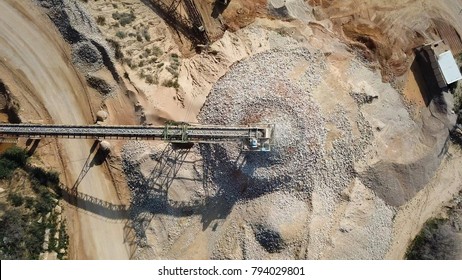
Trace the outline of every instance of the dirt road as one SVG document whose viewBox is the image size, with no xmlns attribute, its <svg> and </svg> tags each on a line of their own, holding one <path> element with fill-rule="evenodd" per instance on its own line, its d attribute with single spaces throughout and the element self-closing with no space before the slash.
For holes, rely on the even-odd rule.
<svg viewBox="0 0 462 280">
<path fill-rule="evenodd" d="M 2 78 L 6 76 L 12 89 L 22 89 L 12 93 L 22 101 L 22 109 L 32 111 L 46 122 L 70 124 L 87 124 L 92 122 L 92 118 L 87 101 L 87 90 L 83 79 L 69 63 L 70 59 L 69 50 L 50 22 L 31 4 L 24 1 L 8 1 L 0 1 L 0 71 Z M 124 217 L 116 212 L 110 217 L 100 216 L 94 209 L 87 211 L 92 204 L 85 201 L 79 201 L 74 209 L 69 210 L 67 214 L 71 235 L 70 259 L 129 259 L 128 249 L 123 240 Z M 92 141 L 80 141 L 64 140 L 59 142 L 61 163 L 65 171 L 67 185 L 72 187 L 78 178 L 87 159 L 92 145 Z M 113 183 L 107 175 L 107 171 L 101 166 L 92 166 L 78 186 L 78 192 L 115 204 L 120 204 Z M 27 112 L 20 112 L 27 116 Z"/>
</svg>

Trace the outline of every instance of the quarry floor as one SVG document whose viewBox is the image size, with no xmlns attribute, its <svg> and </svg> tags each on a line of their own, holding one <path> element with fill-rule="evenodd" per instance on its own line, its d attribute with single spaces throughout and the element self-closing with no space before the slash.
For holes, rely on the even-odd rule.
<svg viewBox="0 0 462 280">
<path fill-rule="evenodd" d="M 104 16 L 107 23 L 99 27 L 105 37 L 118 41 L 125 55 L 136 67 L 129 67 L 127 62 L 117 66 L 127 88 L 134 93 L 135 98 L 127 98 L 121 88 L 114 97 L 103 100 L 109 114 L 107 124 L 140 123 L 137 115 L 141 110 L 145 117 L 144 124 L 162 124 L 166 120 L 197 122 L 197 117 L 208 95 L 235 64 L 273 49 L 299 46 L 321 54 L 325 68 L 312 70 L 322 72 L 318 85 L 313 86 L 313 97 L 327 117 L 341 106 L 345 106 L 353 135 L 360 136 L 356 123 L 359 110 L 369 116 L 373 127 L 387 127 L 384 133 L 374 132 L 375 138 L 365 163 L 357 164 L 359 170 L 382 160 L 402 164 L 417 161 L 430 153 L 432 146 L 423 145 L 420 139 L 430 137 L 421 131 L 423 113 L 427 110 L 416 76 L 406 63 L 411 54 L 410 50 L 425 39 L 436 38 L 428 29 L 431 15 L 455 19 L 462 6 L 462 1 L 365 1 L 358 7 L 355 1 L 335 1 L 315 13 L 302 1 L 232 1 L 220 18 L 210 17 L 212 1 L 201 1 L 200 10 L 207 18 L 206 23 L 215 41 L 208 50 L 196 55 L 186 37 L 174 31 L 148 6 L 137 0 L 128 0 L 123 3 L 116 1 L 91 1 L 84 5 L 93 17 Z M 178 212 L 155 214 L 137 213 L 145 218 L 143 246 L 128 209 L 131 201 L 130 186 L 123 174 L 121 160 L 129 161 L 145 175 L 155 172 L 159 162 L 151 155 L 159 155 L 164 148 L 163 143 L 113 143 L 112 161 L 84 169 L 94 155 L 93 142 L 64 140 L 55 141 L 41 140 L 37 150 L 40 161 L 47 167 L 60 170 L 62 181 L 82 194 L 117 207 L 112 210 L 101 208 L 93 202 L 82 200 L 75 204 L 64 202 L 70 238 L 69 259 L 138 259 L 281 258 L 307 258 L 314 259 L 357 258 L 400 259 L 404 257 L 407 246 L 428 218 L 440 215 L 442 206 L 461 190 L 462 154 L 461 149 L 451 145 L 439 168 L 434 169 L 427 184 L 398 206 L 389 206 L 372 191 L 356 181 L 333 197 L 349 197 L 330 203 L 322 191 L 315 192 L 307 199 L 272 193 L 245 204 L 230 205 L 222 196 L 212 204 L 207 204 L 207 190 L 203 184 L 202 155 L 199 151 L 188 154 L 166 193 L 167 198 L 178 203 L 187 203 L 197 200 L 204 204 L 193 210 L 194 215 L 174 216 Z M 84 124 L 93 123 L 101 98 L 87 85 L 83 76 L 72 64 L 70 47 L 39 8 L 29 1 L 0 1 L 0 79 L 6 84 L 21 106 L 20 114 L 24 122 Z M 284 225 L 283 235 L 301 249 L 284 251 L 279 254 L 267 254 L 254 240 L 254 225 L 265 222 L 265 213 L 285 209 L 274 201 L 295 205 L 294 211 L 286 213 L 298 224 L 292 228 Z M 360 60 L 350 45 L 357 34 L 367 34 L 382 50 L 374 54 L 382 64 Z M 381 95 L 378 102 L 360 110 L 351 96 L 352 91 Z M 172 53 L 179 54 L 180 60 L 177 75 L 179 89 L 162 86 L 162 82 L 176 78 L 167 68 L 156 68 L 158 64 L 173 65 Z M 138 41 L 135 37 L 117 38 L 116 32 L 142 28 L 146 22 L 152 41 Z M 135 11 L 136 20 L 125 27 L 115 27 L 112 14 L 117 11 Z M 343 134 L 331 121 L 325 146 L 328 151 Z M 296 21 L 283 21 L 267 11 L 284 5 Z M 301 62 L 293 67 L 292 76 L 296 81 L 310 66 Z M 156 47 L 162 51 L 153 65 L 149 64 L 150 56 L 143 56 L 146 50 Z M 381 82 L 395 75 L 400 77 L 394 88 Z M 145 75 L 157 76 L 158 84 L 146 83 Z M 462 21 L 453 20 L 456 30 L 462 33 Z M 347 21 L 341 37 L 337 28 L 342 21 Z M 347 75 L 349 69 L 359 63 L 367 66 L 356 66 L 357 73 Z M 383 239 L 373 239 L 378 231 L 384 235 Z M 221 21 L 226 23 L 228 31 L 223 31 Z M 228 237 L 227 232 L 235 233 L 236 238 Z M 351 249 L 354 242 L 362 248 Z"/>
</svg>

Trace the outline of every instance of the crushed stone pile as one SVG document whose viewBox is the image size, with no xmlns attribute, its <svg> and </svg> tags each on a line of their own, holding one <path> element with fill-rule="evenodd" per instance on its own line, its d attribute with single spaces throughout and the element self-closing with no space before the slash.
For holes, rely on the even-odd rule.
<svg viewBox="0 0 462 280">
<path fill-rule="evenodd" d="M 355 158 L 360 156 L 362 149 L 358 145 L 359 141 L 351 135 L 351 125 L 341 108 L 337 108 L 336 113 L 325 117 L 310 92 L 320 83 L 325 67 L 323 54 L 303 48 L 281 50 L 275 49 L 262 53 L 235 65 L 214 87 L 198 117 L 201 123 L 223 125 L 242 125 L 262 123 L 275 125 L 274 144 L 271 153 L 254 153 L 240 154 L 240 144 L 229 143 L 212 145 L 201 150 L 204 160 L 209 167 L 214 181 L 217 186 L 245 184 L 245 198 L 254 198 L 266 193 L 279 190 L 293 191 L 306 198 L 317 185 L 327 185 L 325 193 L 335 189 L 336 194 L 347 185 L 354 177 L 353 163 Z M 345 136 L 335 142 L 333 150 L 327 153 L 325 149 L 327 131 L 326 126 L 327 121 L 335 122 L 339 128 L 343 128 Z M 368 126 L 365 121 L 362 125 L 365 135 L 372 135 L 368 132 Z M 242 180 L 234 180 L 236 171 Z M 298 65 L 305 65 L 304 69 Z"/>
<path fill-rule="evenodd" d="M 247 196 L 253 197 L 282 188 L 286 190 L 305 190 L 307 194 L 311 188 L 308 171 L 320 165 L 326 133 L 322 113 L 308 92 L 319 83 L 324 66 L 321 54 L 311 52 L 307 49 L 299 48 L 290 50 L 271 50 L 236 64 L 214 87 L 198 118 L 201 123 L 221 125 L 243 125 L 259 123 L 275 125 L 274 136 L 274 145 L 270 153 L 254 153 L 240 154 L 241 148 L 239 143 L 231 143 L 211 145 L 204 145 L 201 151 L 203 156 L 214 176 L 216 185 L 229 185 L 233 179 L 219 174 L 240 171 L 241 182 L 234 182 L 248 185 Z M 299 79 L 291 79 L 292 71 L 299 62 L 305 62 L 309 66 Z"/>
</svg>

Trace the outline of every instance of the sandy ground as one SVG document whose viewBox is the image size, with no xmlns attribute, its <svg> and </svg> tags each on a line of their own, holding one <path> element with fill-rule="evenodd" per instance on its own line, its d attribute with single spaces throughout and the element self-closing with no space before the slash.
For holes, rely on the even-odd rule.
<svg viewBox="0 0 462 280">
<path fill-rule="evenodd" d="M 462 155 L 460 147 L 455 146 L 451 146 L 448 152 L 448 155 L 431 182 L 408 203 L 399 210 L 394 220 L 394 240 L 386 256 L 387 259 L 403 259 L 410 242 L 419 232 L 426 221 L 431 218 L 440 216 L 443 212 L 441 207 L 454 198 L 461 189 L 462 172 L 460 169 L 462 162 Z"/>
<path fill-rule="evenodd" d="M 82 78 L 70 64 L 69 50 L 54 29 L 35 8 L 24 2 L 10 1 L 0 1 L 0 40 L 1 72 L 6 74 L 11 79 L 5 79 L 5 83 L 11 86 L 21 103 L 24 116 L 33 116 L 39 118 L 44 122 L 71 124 L 86 124 L 94 122 L 87 101 L 87 90 Z M 68 209 L 67 216 L 72 239 L 70 255 L 70 259 L 125 259 L 129 258 L 127 246 L 124 242 L 123 233 L 123 216 L 106 219 L 83 211 L 89 206 L 84 202 L 75 209 Z M 64 169 L 64 181 L 70 186 L 74 185 L 81 172 L 92 145 L 92 141 L 70 141 L 60 140 L 58 143 L 61 162 L 50 163 L 55 169 L 57 164 L 61 164 Z M 94 166 L 88 172 L 78 186 L 78 191 L 111 203 L 119 204 L 111 179 L 106 175 L 107 171 L 101 166 Z"/>
</svg>

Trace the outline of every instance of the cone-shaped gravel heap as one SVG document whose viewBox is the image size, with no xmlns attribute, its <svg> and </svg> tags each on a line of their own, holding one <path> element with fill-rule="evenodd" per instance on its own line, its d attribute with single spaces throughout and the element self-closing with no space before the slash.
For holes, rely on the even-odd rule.
<svg viewBox="0 0 462 280">
<path fill-rule="evenodd" d="M 249 197 L 280 189 L 293 190 L 310 189 L 309 171 L 320 164 L 326 132 L 324 126 L 325 122 L 317 105 L 310 94 L 310 90 L 320 82 L 322 72 L 325 68 L 322 54 L 313 53 L 305 48 L 286 50 L 272 50 L 256 55 L 233 66 L 227 74 L 217 82 L 200 113 L 199 118 L 202 123 L 224 125 L 275 124 L 274 143 L 271 153 L 251 152 L 240 154 L 240 144 L 219 144 L 202 149 L 204 160 L 210 171 L 214 182 L 218 187 L 242 185 Z"/>
</svg>

